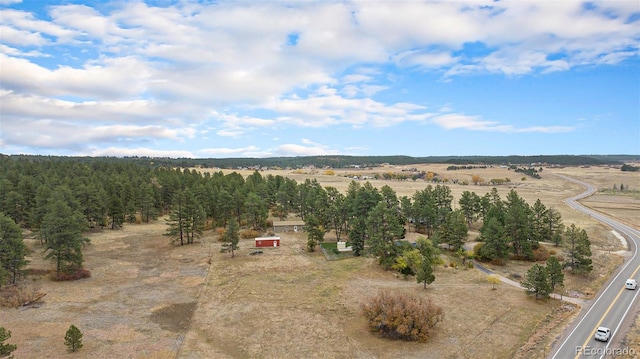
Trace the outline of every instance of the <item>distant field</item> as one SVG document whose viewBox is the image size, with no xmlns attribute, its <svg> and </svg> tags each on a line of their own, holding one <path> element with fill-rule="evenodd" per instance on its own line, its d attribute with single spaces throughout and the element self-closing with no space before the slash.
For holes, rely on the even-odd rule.
<svg viewBox="0 0 640 359">
<path fill-rule="evenodd" d="M 1 324 L 14 333 L 9 343 L 17 344 L 16 358 L 58 358 L 67 356 L 63 342 L 64 333 L 71 323 L 82 329 L 85 346 L 72 357 L 86 358 L 445 358 L 540 358 L 576 312 L 574 306 L 553 301 L 535 301 L 516 288 L 501 284 L 493 291 L 482 272 L 471 269 L 436 268 L 436 281 L 425 290 L 412 279 L 407 280 L 380 269 L 373 259 L 360 257 L 328 262 L 319 251 L 307 253 L 305 233 L 290 233 L 282 236 L 282 248 L 265 250 L 263 255 L 249 256 L 253 240 L 242 240 L 235 258 L 219 252 L 220 246 L 212 232 L 207 232 L 200 242 L 186 247 L 172 247 L 164 236 L 165 224 L 160 220 L 150 225 L 125 225 L 123 230 L 98 232 L 90 235 L 93 244 L 85 250 L 86 267 L 92 271 L 92 278 L 70 283 L 54 283 L 42 277 L 31 284 L 47 294 L 40 305 L 19 309 L 0 309 Z M 586 230 L 592 242 L 595 272 L 587 278 L 567 276 L 565 293 L 585 298 L 593 295 L 624 257 L 624 244 L 606 227 L 564 205 L 564 199 L 582 192 L 582 187 L 557 178 L 556 173 L 574 177 L 607 189 L 624 182 L 632 192 L 640 190 L 640 174 L 605 168 L 581 168 L 543 169 L 542 179 L 532 179 L 503 168 L 446 171 L 446 165 L 422 165 L 417 167 L 460 182 L 476 175 L 487 181 L 493 178 L 511 178 L 512 185 L 497 187 L 502 197 L 512 188 L 531 205 L 538 197 L 545 205 L 559 210 L 566 224 L 573 223 Z M 360 304 L 383 288 L 432 297 L 434 301 L 445 308 L 445 321 L 438 324 L 434 337 L 425 344 L 395 342 L 379 339 L 369 334 L 359 313 Z M 639 196 L 608 193 L 591 196 L 584 203 L 638 228 Z M 265 171 L 261 174 L 278 174 L 300 181 L 314 177 L 324 186 L 332 186 L 344 191 L 351 180 L 347 175 L 371 175 L 388 171 L 403 171 L 399 166 L 358 170 L 336 170 L 332 177 L 318 172 Z M 399 196 L 409 196 L 430 184 L 423 181 L 392 181 L 370 180 L 375 187 L 391 186 Z M 493 187 L 443 183 L 451 188 L 455 204 L 464 190 L 483 195 Z M 34 239 L 27 239 L 34 251 L 30 267 L 45 269 L 51 265 L 41 260 L 41 246 Z M 494 269 L 507 276 L 524 273 L 530 264 L 511 263 Z M 637 321 L 627 342 L 640 352 L 640 331 Z M 254 171 L 235 171 L 247 175 Z"/>
</svg>

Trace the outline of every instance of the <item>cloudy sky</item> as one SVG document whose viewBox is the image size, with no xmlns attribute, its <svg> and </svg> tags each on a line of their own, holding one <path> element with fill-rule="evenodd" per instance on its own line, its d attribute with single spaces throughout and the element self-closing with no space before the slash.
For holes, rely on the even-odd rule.
<svg viewBox="0 0 640 359">
<path fill-rule="evenodd" d="M 640 154 L 640 3 L 636 1 L 484 1 L 357 0 L 353 1 L 226 1 L 116 0 L 88 1 L 0 0 L 0 153 L 75 156 L 147 156 L 205 158 L 328 155 L 407 155 L 412 156 L 582 154 Z"/>
</svg>

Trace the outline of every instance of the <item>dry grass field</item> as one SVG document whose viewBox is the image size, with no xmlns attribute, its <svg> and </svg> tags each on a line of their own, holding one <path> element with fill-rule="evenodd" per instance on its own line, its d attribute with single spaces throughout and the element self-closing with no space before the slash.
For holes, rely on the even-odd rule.
<svg viewBox="0 0 640 359">
<path fill-rule="evenodd" d="M 494 291 L 483 273 L 474 269 L 437 267 L 436 281 L 425 290 L 411 278 L 407 280 L 380 269 L 373 259 L 364 257 L 327 261 L 320 252 L 305 252 L 306 238 L 302 232 L 282 235 L 282 248 L 265 250 L 264 255 L 250 256 L 253 240 L 242 240 L 235 258 L 219 252 L 220 244 L 210 231 L 195 245 L 174 248 L 163 235 L 166 224 L 161 220 L 154 224 L 126 225 L 123 230 L 98 232 L 90 235 L 92 243 L 85 251 L 86 267 L 93 273 L 91 278 L 73 282 L 52 282 L 46 277 L 32 278 L 29 285 L 46 294 L 37 304 L 18 308 L 0 308 L 0 325 L 12 331 L 10 342 L 17 345 L 16 358 L 440 358 L 542 358 L 578 310 L 574 305 L 553 300 L 536 301 L 521 290 L 503 283 Z M 511 178 L 510 186 L 497 187 L 503 198 L 511 188 L 532 205 L 538 197 L 545 205 L 560 210 L 565 224 L 573 223 L 586 230 L 592 242 L 594 272 L 587 278 L 567 275 L 565 293 L 584 299 L 592 297 L 625 257 L 623 242 L 606 227 L 564 205 L 564 199 L 582 192 L 582 187 L 556 177 L 556 173 L 590 182 L 603 190 L 623 183 L 636 193 L 640 190 L 640 175 L 607 168 L 580 168 L 544 169 L 541 180 L 531 179 L 503 168 L 446 171 L 446 165 L 412 166 L 437 173 L 450 180 L 469 181 L 474 174 L 488 181 L 494 178 Z M 359 313 L 359 305 L 383 288 L 432 298 L 445 309 L 445 320 L 437 325 L 433 336 L 428 343 L 408 343 L 383 340 L 369 334 Z M 604 193 L 589 197 L 584 204 L 620 219 L 638 228 L 639 196 Z M 403 171 L 399 166 L 382 168 L 338 171 L 333 175 L 324 175 L 319 171 L 266 171 L 262 174 L 278 174 L 300 181 L 314 177 L 324 186 L 332 186 L 344 191 L 351 179 L 345 176 Z M 399 196 L 409 196 L 429 185 L 422 181 L 392 181 L 370 180 L 375 187 L 390 185 Z M 72 354 L 65 352 L 64 333 L 72 323 L 83 332 L 84 347 Z M 484 196 L 493 186 L 447 184 L 457 201 L 463 191 L 472 191 Z M 49 269 L 51 264 L 41 260 L 41 246 L 32 239 L 26 240 L 33 249 L 31 269 Z M 493 269 L 506 276 L 524 273 L 530 264 L 511 264 Z M 640 352 L 640 323 L 636 320 L 626 343 Z"/>
</svg>

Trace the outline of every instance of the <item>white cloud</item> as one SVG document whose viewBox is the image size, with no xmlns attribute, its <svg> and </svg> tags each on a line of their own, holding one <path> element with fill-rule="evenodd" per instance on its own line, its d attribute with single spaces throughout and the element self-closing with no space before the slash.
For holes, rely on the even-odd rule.
<svg viewBox="0 0 640 359">
<path fill-rule="evenodd" d="M 394 71 L 409 70 L 407 76 L 432 70 L 448 79 L 465 74 L 489 73 L 516 76 L 566 71 L 578 66 L 613 65 L 640 55 L 638 22 L 626 21 L 639 10 L 636 1 L 593 2 L 589 9 L 580 1 L 403 1 L 391 2 L 358 0 L 341 2 L 215 2 L 208 4 L 181 1 L 165 7 L 149 5 L 142 2 L 112 2 L 96 8 L 86 5 L 63 4 L 44 8 L 50 16 L 38 19 L 36 14 L 3 7 L 0 19 L 0 103 L 2 107 L 3 143 L 31 145 L 35 147 L 86 147 L 86 142 L 171 140 L 176 142 L 202 132 L 225 138 L 241 139 L 256 130 L 293 128 L 302 130 L 337 126 L 382 128 L 408 122 L 432 123 L 444 128 L 480 131 L 549 133 L 571 131 L 572 127 L 516 126 L 443 110 L 427 113 L 428 96 L 417 102 L 386 102 L 380 99 L 396 90 L 394 81 L 403 78 Z M 242 146 L 238 153 L 333 153 L 321 145 L 289 144 L 270 151 Z M 467 51 L 468 44 L 482 44 L 482 51 Z M 30 138 L 22 132 L 27 128 L 35 132 Z M 11 5 L 14 1 L 0 0 L 1 5 Z M 66 138 L 57 141 L 52 134 Z M 18 134 L 7 132 L 8 126 Z M 197 130 L 206 125 L 207 131 Z"/>
<path fill-rule="evenodd" d="M 54 96 L 73 96 L 85 99 L 111 100 L 111 99 L 140 97 L 146 90 L 147 85 L 151 72 L 146 63 L 132 57 L 112 58 L 105 58 L 98 61 L 87 62 L 82 68 L 74 68 L 66 66 L 62 66 L 54 70 L 50 70 L 24 59 L 0 54 L 0 77 L 3 81 L 3 88 L 32 94 Z"/>
<path fill-rule="evenodd" d="M 247 146 L 249 147 L 237 148 L 210 148 L 202 149 L 197 152 L 205 156 L 222 157 L 231 157 L 236 156 L 240 157 L 244 156 L 248 153 L 254 153 L 260 149 L 254 146 Z"/>
<path fill-rule="evenodd" d="M 309 156 L 328 155 L 332 155 L 339 154 L 338 151 L 329 149 L 323 146 L 317 145 L 306 146 L 293 144 L 284 144 L 277 147 L 275 154 L 279 156 Z"/>
<path fill-rule="evenodd" d="M 347 98 L 339 96 L 334 89 L 323 87 L 317 93 L 306 98 L 300 98 L 296 96 L 282 99 L 274 99 L 264 105 L 265 108 L 284 115 L 277 118 L 277 122 L 304 127 L 326 127 L 341 124 L 348 124 L 358 127 L 368 125 L 379 127 L 385 127 L 405 121 L 415 121 L 426 114 L 414 113 L 424 110 L 424 106 L 406 103 L 386 104 L 367 98 Z"/>
<path fill-rule="evenodd" d="M 517 128 L 511 125 L 503 125 L 495 121 L 482 120 L 479 116 L 470 116 L 458 113 L 449 113 L 435 116 L 431 120 L 433 123 L 447 130 L 460 129 L 475 131 L 494 132 L 517 133 L 555 133 L 570 132 L 574 130 L 574 127 L 566 126 L 533 126 L 522 128 Z"/>
<path fill-rule="evenodd" d="M 160 150 L 140 147 L 136 148 L 128 148 L 108 147 L 110 148 L 98 149 L 91 149 L 81 154 L 87 156 L 101 157 L 102 156 L 129 157 L 137 156 L 140 157 L 165 158 L 192 158 L 196 157 L 189 151 L 171 150 Z"/>
</svg>

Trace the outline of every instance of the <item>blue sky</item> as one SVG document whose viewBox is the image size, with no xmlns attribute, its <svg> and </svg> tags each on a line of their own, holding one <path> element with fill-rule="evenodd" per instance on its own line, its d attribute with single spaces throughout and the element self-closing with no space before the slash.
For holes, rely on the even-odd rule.
<svg viewBox="0 0 640 359">
<path fill-rule="evenodd" d="M 640 154 L 640 3 L 636 1 L 415 1 L 274 1 L 78 1 L 0 0 L 0 153 L 75 156 L 144 156 L 205 158 L 328 155 L 399 155 L 418 156 L 477 155 Z"/>
</svg>

